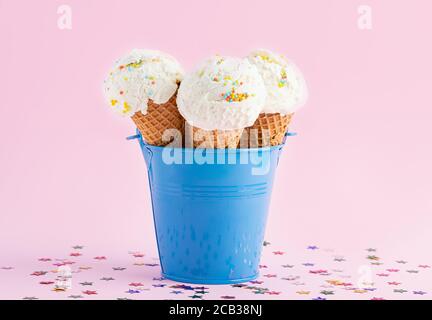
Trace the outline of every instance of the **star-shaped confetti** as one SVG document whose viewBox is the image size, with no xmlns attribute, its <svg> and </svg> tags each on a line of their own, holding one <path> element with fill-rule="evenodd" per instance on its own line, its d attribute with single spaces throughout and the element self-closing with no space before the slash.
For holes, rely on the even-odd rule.
<svg viewBox="0 0 432 320">
<path fill-rule="evenodd" d="M 368 261 L 369 260 L 378 261 L 381 259 L 377 256 L 373 255 L 371 255 L 367 256 Z"/>
<path fill-rule="evenodd" d="M 111 281 L 116 280 L 114 278 L 110 277 L 104 277 L 99 280 L 104 281 Z"/>
<path fill-rule="evenodd" d="M 282 292 L 272 291 L 267 291 L 266 293 L 270 295 L 280 295 L 281 293 Z"/>
<path fill-rule="evenodd" d="M 128 284 L 130 285 L 128 286 L 141 287 L 139 286 L 143 286 L 145 285 L 140 282 L 133 282 Z"/>
<path fill-rule="evenodd" d="M 97 295 L 97 291 L 91 290 L 85 290 L 87 291 L 82 291 L 83 294 L 88 295 Z"/>
<path fill-rule="evenodd" d="M 202 286 L 198 286 L 193 289 L 198 290 L 207 290 L 210 288 Z"/>
<path fill-rule="evenodd" d="M 334 295 L 334 291 L 330 290 L 324 290 L 320 292 L 321 294 L 326 295 Z"/>
<path fill-rule="evenodd" d="M 276 255 L 284 255 L 285 253 L 286 252 L 278 251 L 274 251 L 273 254 Z"/>
<path fill-rule="evenodd" d="M 423 295 L 428 294 L 426 292 L 422 291 L 413 291 L 413 294 L 419 295 Z"/>
<path fill-rule="evenodd" d="M 286 299 L 293 291 L 298 295 L 310 296 L 304 298 L 315 300 L 326 300 L 329 295 L 336 299 L 362 299 L 383 300 L 392 296 L 386 297 L 385 293 L 393 292 L 403 294 L 404 299 L 418 299 L 424 295 L 428 295 L 426 291 L 410 288 L 410 279 L 420 281 L 428 276 L 428 269 L 432 267 L 426 263 L 419 264 L 411 263 L 415 268 L 407 269 L 403 268 L 407 261 L 400 259 L 386 259 L 385 264 L 376 253 L 377 249 L 369 248 L 367 257 L 364 251 L 357 257 L 338 255 L 335 249 L 319 248 L 318 244 L 302 247 L 305 253 L 314 255 L 314 262 L 307 261 L 303 263 L 295 255 L 290 256 L 290 261 L 282 261 L 283 257 L 268 260 L 268 253 L 272 256 L 283 256 L 285 251 L 266 251 L 258 269 L 269 270 L 257 280 L 226 286 L 227 291 L 223 291 L 224 286 L 197 286 L 177 283 L 172 284 L 163 277 L 157 276 L 146 278 L 143 282 L 126 280 L 114 282 L 111 286 L 102 286 L 96 290 L 79 291 L 68 296 L 62 294 L 72 288 L 68 285 L 72 274 L 79 279 L 89 281 L 77 282 L 84 289 L 93 289 L 93 284 L 98 283 L 97 279 L 104 281 L 114 281 L 112 277 L 100 277 L 102 272 L 106 272 L 107 268 L 116 271 L 123 271 L 137 266 L 158 267 L 158 259 L 150 256 L 147 261 L 143 258 L 148 255 L 138 251 L 127 251 L 128 259 L 119 260 L 115 257 L 114 261 L 126 261 L 122 267 L 96 263 L 92 263 L 93 267 L 82 265 L 70 270 L 70 274 L 64 274 L 61 268 L 57 268 L 47 271 L 37 271 L 26 273 L 32 276 L 49 276 L 53 273 L 56 278 L 37 282 L 39 290 L 53 291 L 58 293 L 58 298 L 81 299 L 88 295 L 97 295 L 101 298 L 114 297 L 119 300 L 130 299 L 123 296 L 131 296 L 148 291 L 164 295 L 168 299 L 175 299 L 173 295 L 181 295 L 175 298 L 182 298 L 200 300 L 206 297 L 225 299 L 242 299 L 277 298 Z M 369 282 L 364 281 L 356 286 L 354 284 L 358 276 L 353 269 L 343 268 L 344 264 L 338 264 L 338 269 L 333 261 L 339 262 L 366 257 L 376 277 L 389 277 L 383 281 Z M 35 265 L 42 269 L 40 262 L 49 262 L 49 266 L 61 267 L 76 264 L 82 259 L 82 248 L 73 247 L 74 251 L 66 248 L 64 256 L 78 258 L 73 260 L 50 258 L 50 252 L 40 258 L 33 260 Z M 100 261 L 107 260 L 106 256 L 91 256 L 87 258 Z M 399 278 L 395 277 L 402 272 L 418 275 Z M 0 270 L 13 270 L 13 267 L 1 266 Z M 26 299 L 38 299 L 35 297 L 22 295 Z M 300 286 L 294 290 L 290 292 L 289 287 Z M 317 276 L 331 276 L 331 277 L 321 278 Z M 300 268 L 296 269 L 299 265 L 306 268 Z M 271 244 L 263 242 L 264 246 Z M 83 274 L 75 276 L 76 272 Z M 94 271 L 87 273 L 90 268 Z M 237 295 L 235 291 L 243 293 Z M 128 272 L 121 275 L 127 276 Z M 280 289 L 285 288 L 286 292 Z"/>
<path fill-rule="evenodd" d="M 146 263 L 144 264 L 145 266 L 154 267 L 159 266 L 159 264 L 155 263 Z"/>
<path fill-rule="evenodd" d="M 12 270 L 13 270 L 13 267 L 9 266 L 3 266 L 1 267 L 0 268 L 2 270 L 7 270 L 5 271 Z"/>
<path fill-rule="evenodd" d="M 295 292 L 300 295 L 309 295 L 310 293 L 310 291 L 304 291 L 303 290 Z"/>
<path fill-rule="evenodd" d="M 70 256 L 75 257 L 83 256 L 82 255 L 82 254 L 78 252 L 74 252 L 70 253 Z"/>
<path fill-rule="evenodd" d="M 47 274 L 49 272 L 45 271 L 36 271 L 31 274 L 33 276 L 42 276 Z"/>
<path fill-rule="evenodd" d="M 100 261 L 108 259 L 104 256 L 97 256 L 95 257 L 94 258 L 94 259 Z"/>
<path fill-rule="evenodd" d="M 67 291 L 68 288 L 64 286 L 55 286 L 52 290 L 52 291 L 57 292 L 63 292 Z"/>
<path fill-rule="evenodd" d="M 39 258 L 38 261 L 45 262 L 49 262 L 53 260 L 50 258 L 46 258 L 42 257 L 44 258 Z"/>
<path fill-rule="evenodd" d="M 393 291 L 396 293 L 404 293 L 409 292 L 407 290 L 403 289 L 394 289 Z"/>
<path fill-rule="evenodd" d="M 130 290 L 126 291 L 126 293 L 131 294 L 137 294 L 141 292 L 138 290 L 128 289 Z"/>
<path fill-rule="evenodd" d="M 275 274 L 266 274 L 262 276 L 265 276 L 263 277 L 270 278 L 274 278 L 278 276 Z"/>
<path fill-rule="evenodd" d="M 203 295 L 209 293 L 209 291 L 201 290 L 196 290 L 195 293 L 198 294 L 202 294 Z"/>
<path fill-rule="evenodd" d="M 362 293 L 367 293 L 368 291 L 364 289 L 354 289 L 353 292 L 355 293 L 364 294 Z"/>
<path fill-rule="evenodd" d="M 329 272 L 326 270 L 319 269 L 317 270 L 310 270 L 309 273 L 314 274 L 326 274 Z"/>
<path fill-rule="evenodd" d="M 93 268 L 89 266 L 88 266 L 80 266 L 79 269 L 82 270 L 89 270 Z"/>
<path fill-rule="evenodd" d="M 193 290 L 195 289 L 191 286 L 186 285 L 182 284 L 183 285 L 176 285 L 170 286 L 170 288 L 175 289 L 189 290 Z"/>
<path fill-rule="evenodd" d="M 144 254 L 140 253 L 135 253 L 132 255 L 136 258 L 140 258 L 146 256 Z"/>
</svg>

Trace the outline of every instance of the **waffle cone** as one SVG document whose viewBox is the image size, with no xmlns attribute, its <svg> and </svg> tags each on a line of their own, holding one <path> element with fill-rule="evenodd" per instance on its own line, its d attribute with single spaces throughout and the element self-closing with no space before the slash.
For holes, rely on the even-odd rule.
<svg viewBox="0 0 432 320">
<path fill-rule="evenodd" d="M 261 113 L 255 122 L 253 126 L 247 128 L 247 131 L 250 142 L 251 147 L 275 146 L 283 143 L 284 137 L 287 130 L 290 122 L 292 118 L 293 114 L 286 115 L 282 115 L 278 113 Z M 255 133 L 252 129 L 256 129 Z"/>
<path fill-rule="evenodd" d="M 158 146 L 166 146 L 171 141 L 164 141 L 163 136 L 166 129 L 177 129 L 182 135 L 184 128 L 184 119 L 179 112 L 176 103 L 176 94 L 169 101 L 163 104 L 157 104 L 149 100 L 147 114 L 143 115 L 140 111 L 136 113 L 131 117 L 139 130 L 145 142 L 151 145 Z"/>
<path fill-rule="evenodd" d="M 193 148 L 209 148 L 211 149 L 216 148 L 220 149 L 229 148 L 236 148 L 240 140 L 242 133 L 244 129 L 234 130 L 205 130 L 195 127 L 191 125 L 186 122 L 186 137 L 192 141 Z"/>
</svg>

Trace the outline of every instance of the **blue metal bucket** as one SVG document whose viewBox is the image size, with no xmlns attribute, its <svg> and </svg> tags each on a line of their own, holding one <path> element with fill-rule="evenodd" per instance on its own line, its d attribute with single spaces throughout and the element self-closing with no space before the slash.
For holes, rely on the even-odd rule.
<svg viewBox="0 0 432 320">
<path fill-rule="evenodd" d="M 173 280 L 188 283 L 211 284 L 227 284 L 249 281 L 258 277 L 258 270 L 275 170 L 283 145 L 274 147 L 255 149 L 201 149 L 156 147 L 146 144 L 138 133 L 134 138 L 138 138 L 147 165 L 157 242 L 163 277 Z M 208 160 L 205 164 L 202 160 L 203 156 Z M 175 157 L 177 163 L 172 163 Z"/>
</svg>

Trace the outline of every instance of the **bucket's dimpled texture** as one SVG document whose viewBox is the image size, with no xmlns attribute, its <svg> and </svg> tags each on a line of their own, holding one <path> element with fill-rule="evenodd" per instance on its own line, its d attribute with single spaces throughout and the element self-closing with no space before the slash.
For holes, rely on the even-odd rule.
<svg viewBox="0 0 432 320">
<path fill-rule="evenodd" d="M 274 174 L 281 147 L 273 147 L 264 151 L 270 159 L 270 171 L 264 175 L 253 175 L 251 169 L 257 165 L 239 163 L 240 152 L 250 152 L 246 149 L 241 150 L 216 150 L 211 152 L 235 152 L 238 164 L 182 164 L 166 165 L 162 159 L 163 148 L 146 145 L 141 140 L 140 144 L 147 162 L 157 240 L 163 275 L 170 279 L 190 283 L 217 284 L 236 283 L 251 280 L 257 277 Z M 181 149 L 182 154 L 193 152 L 193 149 Z"/>
</svg>

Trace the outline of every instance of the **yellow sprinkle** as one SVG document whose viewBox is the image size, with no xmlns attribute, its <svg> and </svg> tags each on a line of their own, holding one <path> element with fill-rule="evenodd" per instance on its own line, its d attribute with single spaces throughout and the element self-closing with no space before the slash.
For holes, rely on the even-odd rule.
<svg viewBox="0 0 432 320">
<path fill-rule="evenodd" d="M 126 68 L 127 67 L 139 68 L 144 62 L 144 60 L 141 60 L 127 64 Z"/>
<path fill-rule="evenodd" d="M 278 87 L 281 88 L 287 85 L 287 74 L 285 69 L 282 69 L 281 74 L 281 79 L 278 84 Z"/>
<path fill-rule="evenodd" d="M 124 114 L 128 113 L 131 109 L 130 105 L 126 102 L 124 102 L 124 107 L 122 111 Z"/>
<path fill-rule="evenodd" d="M 111 105 L 114 106 L 118 103 L 118 101 L 114 99 L 111 100 Z"/>
</svg>

